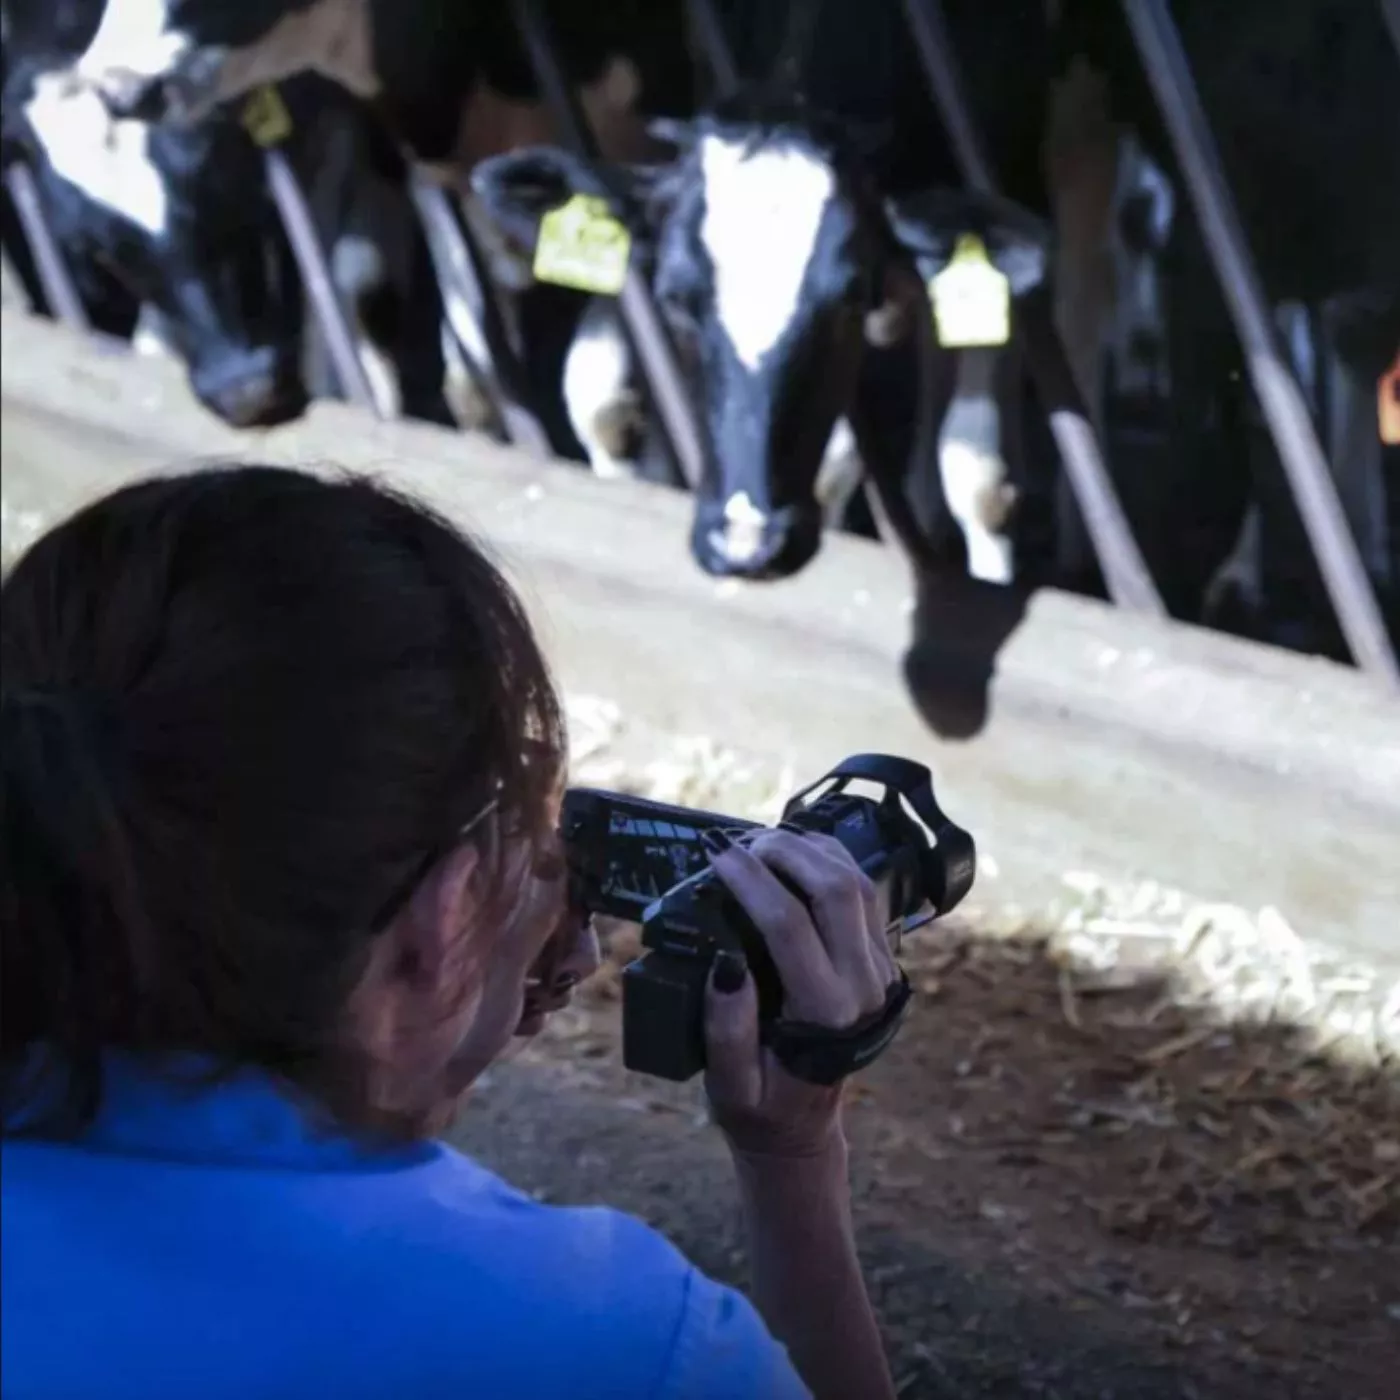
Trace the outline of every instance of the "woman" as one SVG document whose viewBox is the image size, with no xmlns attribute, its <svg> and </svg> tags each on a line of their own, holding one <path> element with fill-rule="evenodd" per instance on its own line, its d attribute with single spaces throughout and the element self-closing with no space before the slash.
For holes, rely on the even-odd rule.
<svg viewBox="0 0 1400 1400">
<path fill-rule="evenodd" d="M 893 1393 L 853 1248 L 839 1092 L 791 1080 L 758 1046 L 755 992 L 740 958 L 718 965 L 707 997 L 708 1095 L 733 1157 L 750 1238 L 754 1303 L 708 1280 L 643 1224 L 611 1211 L 540 1206 L 437 1140 L 472 1082 L 518 1034 L 532 1034 L 598 961 L 594 936 L 569 905 L 555 824 L 566 756 L 561 715 L 547 669 L 514 593 L 474 544 L 420 506 L 362 480 L 329 481 L 282 469 L 235 467 L 145 481 L 90 505 L 35 544 L 3 583 L 3 867 L 0 882 L 3 1112 L 3 1394 L 10 1400 L 68 1397 L 600 1397 L 877 1397 Z M 713 833 L 713 866 L 762 928 L 782 973 L 792 1015 L 842 1027 L 879 1006 L 894 973 L 869 885 L 838 843 L 777 830 L 736 845 Z M 811 916 L 775 877 L 779 870 L 813 895 Z"/>
</svg>

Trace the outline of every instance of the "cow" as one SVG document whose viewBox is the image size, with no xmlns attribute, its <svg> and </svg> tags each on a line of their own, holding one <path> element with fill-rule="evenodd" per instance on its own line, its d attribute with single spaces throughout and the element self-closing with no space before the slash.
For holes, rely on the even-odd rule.
<svg viewBox="0 0 1400 1400">
<path fill-rule="evenodd" d="M 34 169 L 50 218 L 93 307 L 123 312 L 111 329 L 131 336 L 135 328 L 126 306 L 139 306 L 143 329 L 137 343 L 161 343 L 187 364 L 192 388 L 200 402 L 233 426 L 265 426 L 297 417 L 307 405 L 309 388 L 335 392 L 326 365 L 316 363 L 317 338 L 304 336 L 305 308 L 300 278 L 265 178 L 263 153 L 233 108 L 222 108 L 183 126 L 165 126 L 113 115 L 97 93 L 74 75 L 71 63 L 103 16 L 100 0 L 64 0 L 57 6 L 6 0 L 8 75 L 4 91 L 7 127 Z M 403 157 L 362 103 L 326 80 L 307 74 L 282 85 L 280 100 L 289 125 L 288 156 L 305 175 L 338 288 L 351 315 L 368 375 L 404 413 L 446 423 L 454 421 L 443 393 L 442 309 L 427 250 L 405 190 Z"/>
<path fill-rule="evenodd" d="M 709 474 L 699 487 L 691 539 L 693 557 L 710 574 L 749 579 L 783 578 L 805 567 L 820 545 L 823 514 L 816 492 L 817 475 L 838 422 L 847 417 L 862 458 L 889 496 L 909 493 L 910 465 L 934 460 L 939 416 L 925 391 L 935 350 L 926 282 L 949 263 L 961 233 L 979 233 L 1017 297 L 1040 284 L 1049 252 L 1048 229 L 1007 202 L 957 192 L 925 190 L 885 200 L 847 123 L 781 100 L 744 99 L 696 118 L 654 124 L 675 148 L 670 161 L 599 169 L 558 147 L 536 147 L 483 161 L 473 177 L 477 194 L 516 242 L 533 247 L 542 215 L 580 193 L 611 200 L 632 232 L 660 305 L 677 338 L 681 360 L 710 445 Z M 914 488 L 911 513 L 928 538 L 937 535 L 940 520 L 917 506 L 947 502 L 978 575 L 1008 573 L 1005 468 L 996 452 L 971 451 L 968 443 L 986 441 L 985 424 L 944 437 L 939 458 L 943 490 Z M 972 413 L 991 400 L 992 360 L 973 350 L 957 404 Z"/>
<path fill-rule="evenodd" d="M 54 235 L 73 266 L 96 265 L 83 279 L 121 287 L 128 301 L 153 307 L 173 348 L 188 367 L 190 387 L 201 403 L 233 426 L 263 426 L 291 420 L 303 412 L 308 398 L 300 377 L 300 292 L 294 263 L 283 239 L 266 237 L 277 221 L 263 184 L 259 153 L 233 119 L 214 119 L 187 130 L 169 131 L 112 119 L 94 93 L 73 84 L 62 70 L 33 71 L 17 63 L 7 91 L 7 119 L 35 174 Z"/>
</svg>

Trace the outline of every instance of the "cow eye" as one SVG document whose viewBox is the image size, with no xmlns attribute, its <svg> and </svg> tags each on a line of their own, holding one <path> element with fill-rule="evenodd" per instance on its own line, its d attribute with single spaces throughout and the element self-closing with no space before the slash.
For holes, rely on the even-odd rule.
<svg viewBox="0 0 1400 1400">
<path fill-rule="evenodd" d="M 657 289 L 658 300 L 668 320 L 688 330 L 697 329 L 703 310 L 701 289 L 693 282 L 677 280 L 661 284 Z"/>
</svg>

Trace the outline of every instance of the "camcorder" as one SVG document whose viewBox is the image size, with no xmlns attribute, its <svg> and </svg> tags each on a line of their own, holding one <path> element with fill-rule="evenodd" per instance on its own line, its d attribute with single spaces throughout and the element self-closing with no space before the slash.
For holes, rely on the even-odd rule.
<svg viewBox="0 0 1400 1400">
<path fill-rule="evenodd" d="M 760 828 L 759 823 L 598 789 L 572 788 L 565 794 L 560 827 L 567 852 L 572 900 L 579 909 L 640 924 L 643 953 L 623 970 L 623 1062 L 632 1070 L 676 1081 L 688 1080 L 705 1067 L 703 1009 L 711 966 L 721 950 L 741 953 L 751 970 L 758 996 L 761 1037 L 789 1072 L 812 1083 L 832 1084 L 871 1062 L 893 1041 L 912 993 L 903 969 L 880 1011 L 841 1031 L 783 1017 L 783 985 L 761 934 L 712 869 L 700 834 L 717 827 L 734 836 Z M 937 805 L 930 769 L 909 759 L 873 754 L 851 757 L 787 801 L 782 820 L 790 826 L 826 834 L 840 841 L 879 890 L 892 952 L 897 956 L 903 934 L 946 913 L 964 899 L 975 878 L 975 844 L 970 834 L 953 823 Z M 883 789 L 877 798 L 849 790 L 855 780 Z"/>
</svg>

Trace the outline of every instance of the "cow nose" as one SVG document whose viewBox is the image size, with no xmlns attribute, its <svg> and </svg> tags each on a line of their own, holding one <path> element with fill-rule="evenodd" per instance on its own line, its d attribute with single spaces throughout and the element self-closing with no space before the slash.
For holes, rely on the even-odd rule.
<svg viewBox="0 0 1400 1400">
<path fill-rule="evenodd" d="M 245 355 L 196 368 L 191 375 L 192 388 L 201 402 L 223 421 L 236 428 L 271 427 L 297 419 L 305 412 L 308 402 L 306 390 L 293 364 L 272 350 L 258 350 Z"/>
<path fill-rule="evenodd" d="M 820 507 L 814 502 L 766 510 L 756 507 L 746 493 L 739 492 L 724 500 L 705 501 L 698 505 L 692 539 L 692 552 L 703 570 L 711 576 L 755 581 L 781 579 L 797 572 L 818 552 L 822 522 Z"/>
</svg>

